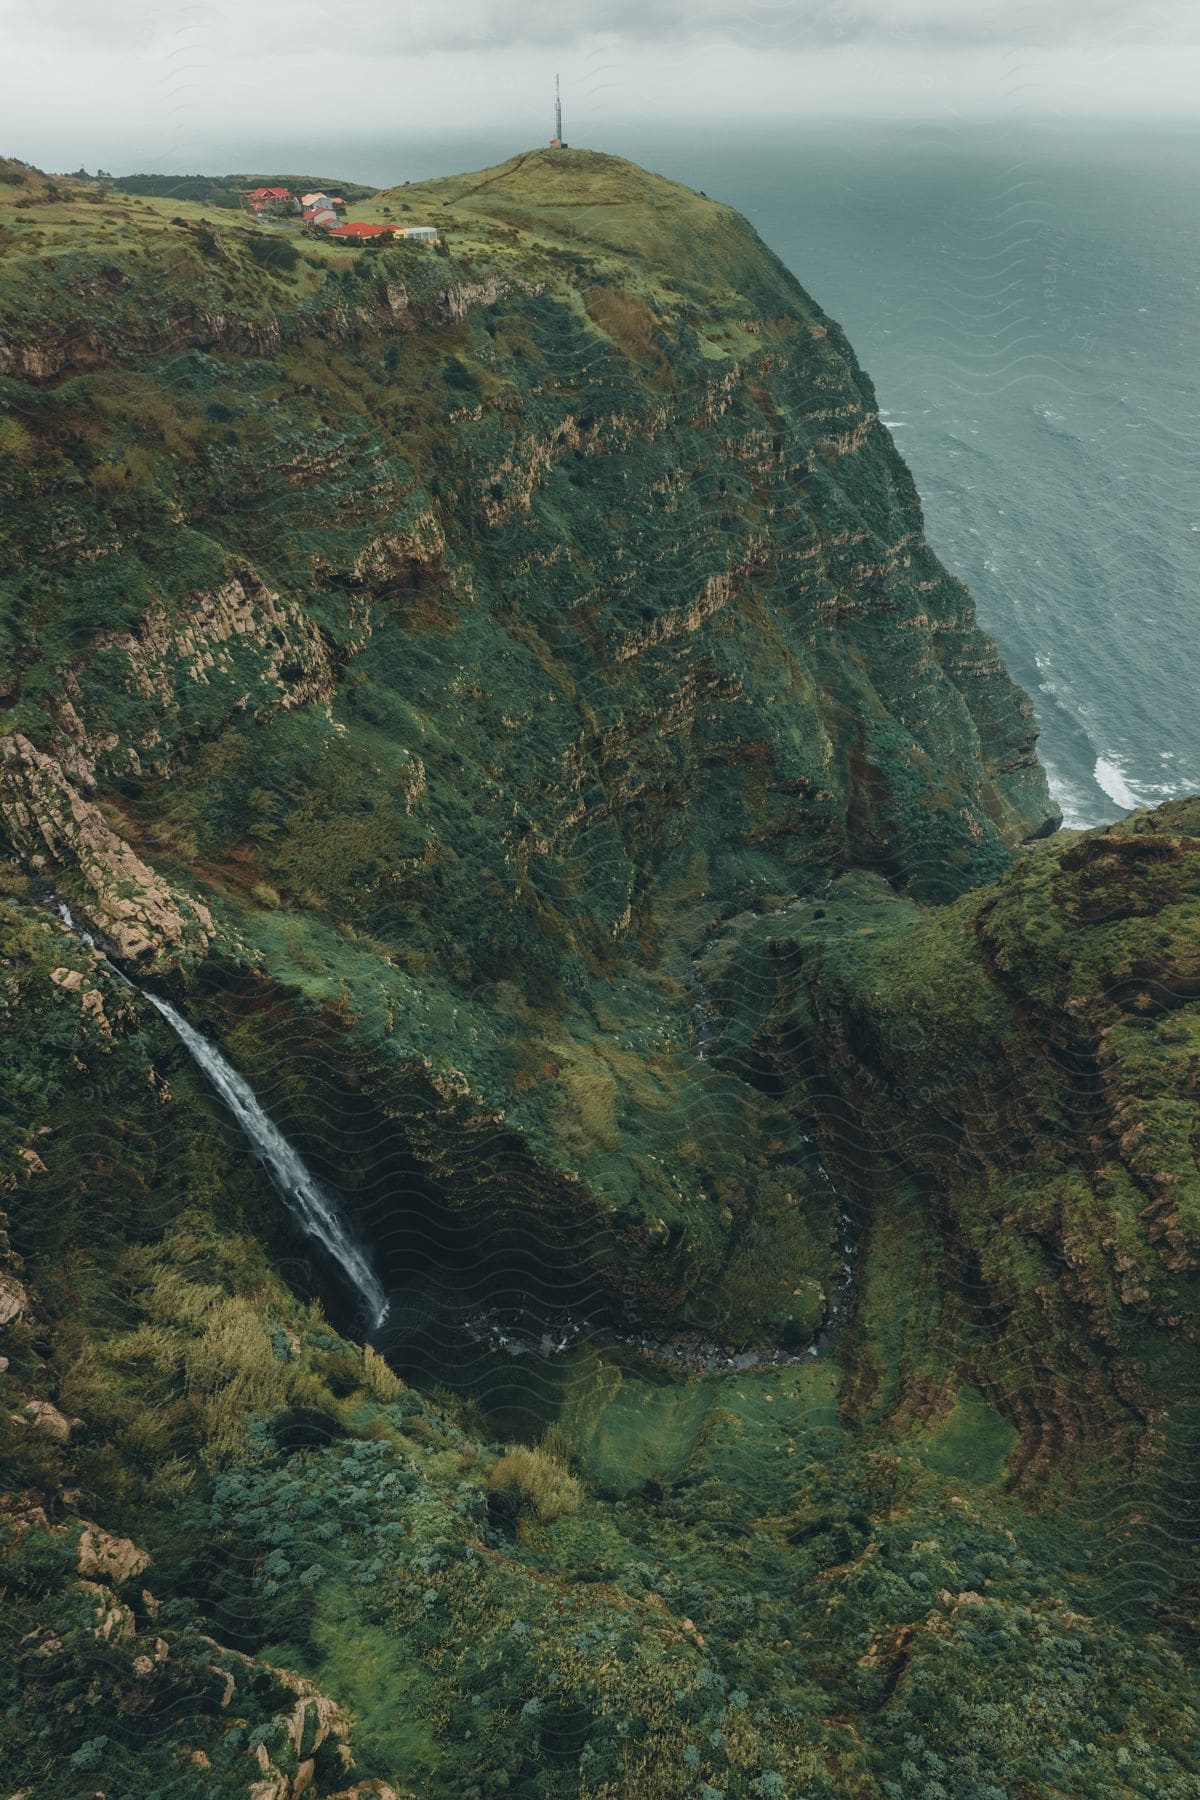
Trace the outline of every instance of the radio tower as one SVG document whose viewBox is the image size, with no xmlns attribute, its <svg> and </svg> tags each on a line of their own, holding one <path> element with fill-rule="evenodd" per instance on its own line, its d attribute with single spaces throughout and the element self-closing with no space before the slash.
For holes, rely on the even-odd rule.
<svg viewBox="0 0 1200 1800">
<path fill-rule="evenodd" d="M 556 73 L 555 124 L 555 134 L 551 141 L 550 147 L 558 149 L 565 148 L 562 133 L 562 116 L 559 77 Z"/>
</svg>

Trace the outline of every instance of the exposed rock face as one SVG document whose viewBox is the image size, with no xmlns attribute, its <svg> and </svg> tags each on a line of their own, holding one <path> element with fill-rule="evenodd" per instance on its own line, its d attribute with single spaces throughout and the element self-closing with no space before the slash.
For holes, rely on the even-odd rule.
<svg viewBox="0 0 1200 1800">
<path fill-rule="evenodd" d="M 252 683 L 242 702 L 262 712 L 277 704 L 284 711 L 300 705 L 329 703 L 337 689 L 329 651 L 319 630 L 296 602 L 283 602 L 248 571 L 241 571 L 214 591 L 187 597 L 174 620 L 158 602 L 141 617 L 134 632 L 100 636 L 93 647 L 98 655 L 115 650 L 129 661 L 127 685 L 154 705 L 161 718 L 160 732 L 173 736 L 181 724 L 181 696 L 188 682 L 209 687 L 214 681 L 235 682 L 247 648 L 253 657 Z M 291 671 L 288 680 L 280 672 L 286 667 Z"/>
<path fill-rule="evenodd" d="M 56 870 L 78 876 L 84 884 L 89 914 L 122 957 L 132 962 L 168 960 L 201 953 L 213 935 L 212 915 L 204 905 L 174 891 L 111 829 L 97 804 L 84 798 L 65 776 L 60 761 L 17 732 L 0 740 L 0 810 L 10 842 L 28 859 L 30 866 L 53 880 Z"/>
<path fill-rule="evenodd" d="M 74 1423 L 66 1417 L 49 1401 L 34 1399 L 26 1402 L 21 1412 L 31 1430 L 57 1443 L 64 1444 L 69 1440 Z"/>
<path fill-rule="evenodd" d="M 317 1755 L 327 1746 L 343 1774 L 351 1769 L 350 1726 L 344 1712 L 315 1685 L 295 1672 L 244 1656 L 236 1657 L 250 1679 L 260 1681 L 265 1673 L 296 1699 L 290 1710 L 279 1718 L 284 1755 L 294 1772 L 290 1774 L 277 1766 L 264 1742 L 255 1746 L 254 1757 L 262 1777 L 250 1783 L 249 1792 L 254 1800 L 296 1800 L 313 1786 Z M 237 1683 L 229 1674 L 222 1706 L 227 1707 L 237 1692 Z M 364 1795 L 378 1792 L 382 1800 L 392 1791 L 370 1782 L 362 1785 Z M 237 1655 L 214 1644 L 227 1661 Z"/>
<path fill-rule="evenodd" d="M 149 327 L 137 313 L 137 289 L 128 293 L 129 309 L 112 312 L 103 329 L 76 322 L 76 329 L 36 341 L 0 333 L 0 374 L 36 384 L 50 384 L 77 374 L 122 365 L 135 358 L 155 358 L 190 348 L 269 358 L 316 326 L 327 341 L 351 340 L 364 329 L 387 329 L 405 321 L 412 303 L 403 283 L 387 282 L 371 289 L 352 308 L 331 303 L 317 318 L 249 317 L 234 309 L 205 310 L 183 302 L 173 307 L 157 326 Z M 463 319 L 472 308 L 489 304 L 503 293 L 521 289 L 521 282 L 498 276 L 483 282 L 451 282 L 420 296 L 418 318 L 425 312 L 454 321 Z"/>
<path fill-rule="evenodd" d="M 28 1297 L 22 1284 L 12 1275 L 4 1271 L 0 1271 L 0 1326 L 6 1326 L 20 1319 L 28 1308 Z"/>
<path fill-rule="evenodd" d="M 142 1574 L 150 1566 L 151 1556 L 128 1539 L 116 1537 L 93 1523 L 85 1523 L 77 1548 L 79 1572 L 82 1576 L 117 1584 L 131 1580 Z"/>
</svg>

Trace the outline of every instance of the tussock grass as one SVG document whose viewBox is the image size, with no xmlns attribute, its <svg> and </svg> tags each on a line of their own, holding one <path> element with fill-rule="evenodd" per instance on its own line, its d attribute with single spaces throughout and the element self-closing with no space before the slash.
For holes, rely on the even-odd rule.
<svg viewBox="0 0 1200 1800">
<path fill-rule="evenodd" d="M 516 1444 L 509 1446 L 494 1466 L 489 1476 L 488 1486 L 495 1492 L 515 1492 L 543 1525 L 580 1509 L 582 1490 L 579 1482 L 558 1458 L 546 1449 Z"/>
<path fill-rule="evenodd" d="M 582 1061 L 564 1071 L 563 1080 L 566 1093 L 566 1123 L 576 1128 L 590 1148 L 601 1151 L 614 1151 L 619 1145 L 616 1111 L 617 1085 L 611 1073 L 595 1061 L 587 1063 Z"/>
<path fill-rule="evenodd" d="M 585 299 L 586 311 L 593 322 L 613 340 L 632 361 L 643 363 L 654 361 L 659 354 L 656 339 L 657 322 L 649 306 L 637 296 L 618 287 L 600 286 L 591 289 Z"/>
<path fill-rule="evenodd" d="M 126 1455 L 164 1471 L 173 1469 L 185 1486 L 194 1477 L 196 1452 L 212 1467 L 246 1455 L 248 1425 L 299 1408 L 340 1416 L 341 1404 L 322 1367 L 294 1338 L 291 1352 L 281 1348 L 277 1291 L 269 1280 L 259 1283 L 249 1265 L 236 1273 L 236 1291 L 230 1291 L 229 1270 L 208 1270 L 188 1253 L 199 1241 L 186 1227 L 169 1234 L 161 1245 L 130 1252 L 126 1270 L 143 1319 L 133 1330 L 110 1339 L 97 1354 L 93 1347 L 71 1367 L 63 1382 L 64 1398 L 74 1410 L 105 1423 Z M 380 1355 L 368 1346 L 360 1359 L 351 1351 L 351 1405 L 366 1395 L 381 1406 L 393 1403 L 406 1390 Z"/>
</svg>

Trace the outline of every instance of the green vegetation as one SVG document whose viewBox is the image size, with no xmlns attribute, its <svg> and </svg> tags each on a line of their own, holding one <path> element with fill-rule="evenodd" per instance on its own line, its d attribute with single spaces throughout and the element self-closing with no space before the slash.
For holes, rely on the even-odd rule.
<svg viewBox="0 0 1200 1800">
<path fill-rule="evenodd" d="M 266 268 L 276 268 L 284 272 L 296 269 L 299 261 L 299 255 L 294 245 L 285 239 L 264 236 L 252 236 L 249 241 L 249 251 L 255 262 Z"/>
<path fill-rule="evenodd" d="M 542 1446 L 510 1445 L 494 1465 L 489 1478 L 489 1485 L 494 1494 L 515 1496 L 520 1505 L 529 1507 L 543 1525 L 564 1515 L 578 1511 L 581 1497 L 579 1484 L 558 1458 Z"/>
<path fill-rule="evenodd" d="M 916 497 L 843 338 L 733 212 L 614 159 L 576 151 L 375 196 L 366 211 L 437 219 L 453 255 L 397 244 L 370 257 L 291 238 L 264 268 L 254 222 L 140 196 L 98 207 L 87 183 L 30 206 L 0 270 L 5 400 L 24 449 L 11 466 L 11 570 L 0 656 L 8 732 L 55 756 L 76 736 L 107 827 L 180 897 L 146 900 L 139 942 L 161 942 L 160 965 L 198 960 L 193 901 L 212 915 L 213 1027 L 226 1033 L 218 991 L 250 970 L 348 1018 L 337 1051 L 464 1204 L 478 1185 L 457 1151 L 463 1105 L 506 1126 L 515 1205 L 529 1188 L 613 1286 L 636 1279 L 644 1315 L 664 1324 L 686 1302 L 701 1331 L 802 1341 L 819 1317 L 831 1250 L 832 1210 L 791 1108 L 755 1083 L 719 1080 L 695 1053 L 697 995 L 690 961 L 723 911 L 813 889 L 846 861 L 883 862 L 898 884 L 933 897 L 995 872 L 1049 809 L 1024 703 L 921 537 Z M 57 839 L 55 882 L 108 930 L 125 915 L 106 870 Z M 165 905 L 181 920 L 168 948 L 153 923 Z M 276 1052 L 242 1042 L 248 1065 Z"/>
<path fill-rule="evenodd" d="M 0 1089 L 0 1461 L 0 1771 L 11 1794 L 357 1795 L 919 1800 L 1196 1795 L 1194 1384 L 1200 823 L 1194 802 L 1021 847 L 1051 817 L 1028 708 L 922 536 L 918 501 L 845 339 L 734 213 L 616 159 L 571 151 L 368 197 L 366 216 L 438 223 L 450 254 L 399 244 L 366 254 L 264 230 L 205 195 L 136 191 L 0 164 Z M 212 1032 L 347 1211 L 389 1279 L 393 1316 L 373 1347 L 162 1020 L 46 906 L 55 893 Z M 525 1355 L 506 1358 L 459 1327 L 471 1309 L 516 1330 L 533 1318 Z M 807 1355 L 849 1255 L 855 1285 L 827 1354 Z M 563 1307 L 601 1328 L 546 1356 Z"/>
<path fill-rule="evenodd" d="M 296 196 L 310 191 L 342 196 L 349 204 L 367 198 L 376 191 L 368 187 L 326 177 L 261 173 L 223 176 L 135 174 L 127 176 L 98 178 L 117 193 L 155 197 L 234 209 L 240 208 L 242 194 L 261 186 L 284 186 Z"/>
</svg>

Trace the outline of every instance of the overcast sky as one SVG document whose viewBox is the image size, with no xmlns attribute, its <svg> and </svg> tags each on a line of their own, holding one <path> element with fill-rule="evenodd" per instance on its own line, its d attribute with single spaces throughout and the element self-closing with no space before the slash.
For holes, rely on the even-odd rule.
<svg viewBox="0 0 1200 1800">
<path fill-rule="evenodd" d="M 340 0 L 236 0 L 158 5 L 145 0 L 0 0 L 7 56 L 0 149 L 52 167 L 191 169 L 244 167 L 251 147 L 377 145 L 437 130 L 497 132 L 500 154 L 547 137 L 554 72 L 561 69 L 569 138 L 619 150 L 622 134 L 652 118 L 701 124 L 818 117 L 1022 120 L 1049 116 L 1195 118 L 1200 87 L 1200 5 L 1191 0 L 810 0 L 595 0 Z"/>
</svg>

